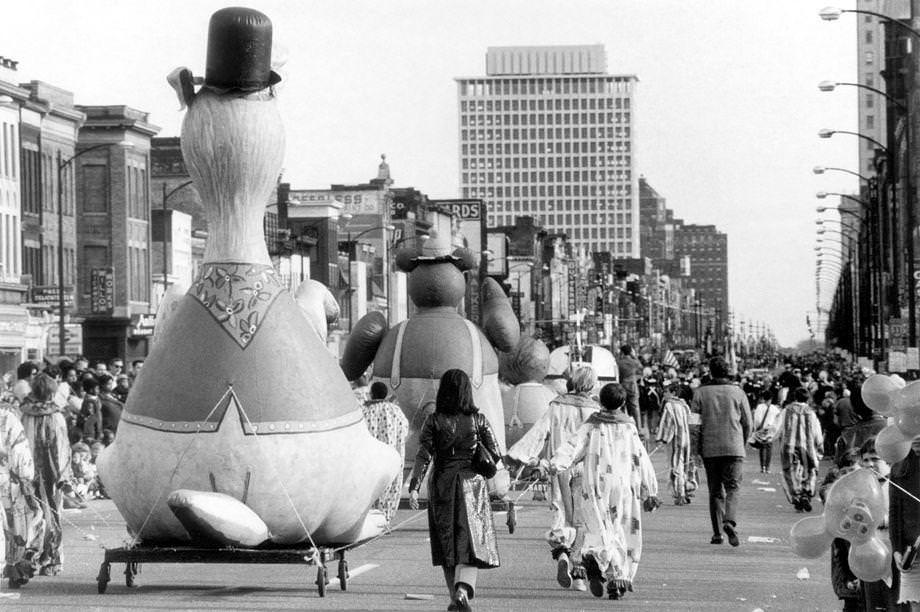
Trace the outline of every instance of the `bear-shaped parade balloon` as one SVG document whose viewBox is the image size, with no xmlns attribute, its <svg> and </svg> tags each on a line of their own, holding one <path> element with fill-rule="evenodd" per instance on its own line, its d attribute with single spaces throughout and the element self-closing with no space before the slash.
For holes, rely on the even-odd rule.
<svg viewBox="0 0 920 612">
<path fill-rule="evenodd" d="M 411 460 L 417 449 L 418 434 L 426 416 L 425 406 L 435 400 L 440 378 L 445 371 L 455 368 L 465 371 L 471 379 L 474 403 L 491 423 L 501 451 L 505 451 L 504 419 L 498 377 L 498 358 L 494 348 L 508 352 L 519 340 L 520 328 L 507 296 L 495 280 L 487 277 L 481 288 L 482 329 L 462 316 L 458 310 L 465 296 L 466 282 L 463 272 L 476 267 L 473 252 L 462 247 L 452 251 L 447 238 L 432 234 L 419 248 L 403 248 L 396 252 L 396 265 L 408 275 L 408 294 L 418 309 L 408 319 L 389 329 L 384 314 L 377 312 L 368 313 L 356 324 L 346 346 L 341 364 L 348 380 L 356 380 L 373 361 L 373 379 L 386 382 L 410 423 L 410 430 L 406 445 L 406 457 Z M 507 471 L 503 470 L 497 481 L 507 480 Z"/>
<path fill-rule="evenodd" d="M 210 20 L 206 77 L 200 91 L 187 68 L 173 74 L 174 85 L 189 108 L 182 126 L 181 146 L 185 163 L 201 197 L 207 217 L 209 237 L 199 274 L 187 293 L 174 302 L 166 327 L 159 333 L 125 406 L 115 443 L 102 452 L 98 473 L 132 533 L 145 542 L 255 545 L 269 536 L 274 543 L 350 543 L 367 534 L 368 524 L 380 525 L 368 510 L 401 468 L 398 452 L 370 436 L 361 409 L 335 359 L 326 348 L 316 322 L 308 319 L 271 264 L 263 232 L 263 214 L 280 172 L 284 149 L 284 135 L 272 85 L 280 79 L 270 68 L 271 24 L 266 16 L 251 9 L 231 8 L 216 12 Z M 311 310 L 322 320 L 324 294 L 313 287 L 310 292 L 320 302 Z"/>
<path fill-rule="evenodd" d="M 807 558 L 817 558 L 828 550 L 834 538 L 843 538 L 851 543 L 848 561 L 850 568 L 857 577 L 868 582 L 880 580 L 888 576 L 891 569 L 892 554 L 889 545 L 879 537 L 878 529 L 888 512 L 888 503 L 878 476 L 872 469 L 859 468 L 842 476 L 829 488 L 823 516 L 804 518 L 795 523 L 790 530 L 790 540 L 793 551 L 798 555 Z"/>
<path fill-rule="evenodd" d="M 863 382 L 862 389 L 862 397 L 867 406 L 876 412 L 892 419 L 894 423 L 888 425 L 880 431 L 876 438 L 876 450 L 880 457 L 890 464 L 902 461 L 910 451 L 912 439 L 920 435 L 920 381 L 915 381 L 908 384 L 898 376 L 872 375 Z"/>
<path fill-rule="evenodd" d="M 505 441 L 509 448 L 523 436 L 548 408 L 550 402 L 558 395 L 542 383 L 549 368 L 549 350 L 541 340 L 523 335 L 517 345 L 509 352 L 499 353 L 499 370 L 500 378 L 504 384 L 502 391 L 505 431 Z"/>
</svg>

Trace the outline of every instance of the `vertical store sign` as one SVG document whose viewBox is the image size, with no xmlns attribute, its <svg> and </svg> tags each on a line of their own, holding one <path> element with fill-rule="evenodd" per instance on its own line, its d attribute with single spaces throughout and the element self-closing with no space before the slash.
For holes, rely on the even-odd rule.
<svg viewBox="0 0 920 612">
<path fill-rule="evenodd" d="M 568 265 L 567 287 L 568 315 L 570 318 L 576 314 L 577 310 L 577 304 L 576 300 L 577 288 L 578 266 L 577 262 L 569 260 Z"/>
<path fill-rule="evenodd" d="M 103 267 L 91 269 L 91 312 L 94 314 L 111 314 L 114 309 L 114 268 L 110 267 Z"/>
</svg>

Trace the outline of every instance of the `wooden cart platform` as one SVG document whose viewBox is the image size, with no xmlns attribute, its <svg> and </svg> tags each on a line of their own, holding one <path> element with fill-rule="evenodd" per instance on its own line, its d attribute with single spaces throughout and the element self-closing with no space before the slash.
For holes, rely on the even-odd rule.
<svg viewBox="0 0 920 612">
<path fill-rule="evenodd" d="M 197 563 L 246 564 L 299 564 L 317 567 L 316 586 L 319 595 L 324 598 L 329 581 L 327 564 L 338 560 L 337 575 L 341 590 L 347 590 L 348 566 L 345 556 L 346 551 L 363 543 L 359 542 L 345 547 L 293 548 L 210 548 L 187 546 L 148 546 L 144 545 L 107 549 L 97 577 L 98 593 L 105 593 L 111 578 L 111 563 L 125 563 L 125 583 L 127 587 L 134 587 L 140 564 L 147 563 Z"/>
</svg>

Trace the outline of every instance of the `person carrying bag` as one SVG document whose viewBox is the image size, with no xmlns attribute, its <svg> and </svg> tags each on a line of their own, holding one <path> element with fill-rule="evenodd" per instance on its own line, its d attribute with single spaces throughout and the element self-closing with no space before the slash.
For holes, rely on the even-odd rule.
<svg viewBox="0 0 920 612">
<path fill-rule="evenodd" d="M 449 610 L 468 611 L 475 592 L 478 569 L 498 568 L 500 563 L 487 483 L 486 479 L 497 472 L 496 458 L 501 457 L 491 425 L 473 404 L 471 383 L 467 374 L 458 368 L 446 371 L 441 379 L 437 395 L 435 412 L 426 418 L 419 435 L 419 447 L 410 480 L 410 507 L 417 510 L 420 485 L 429 464 L 434 461 L 428 483 L 428 513 L 432 563 L 441 566 L 451 599 Z"/>
<path fill-rule="evenodd" d="M 761 394 L 761 400 L 754 411 L 753 419 L 755 423 L 759 423 L 748 439 L 748 444 L 759 451 L 761 473 L 770 473 L 770 465 L 772 458 L 772 446 L 776 431 L 777 418 L 780 413 L 780 408 L 772 402 L 772 393 L 768 390 L 764 390 Z"/>
</svg>

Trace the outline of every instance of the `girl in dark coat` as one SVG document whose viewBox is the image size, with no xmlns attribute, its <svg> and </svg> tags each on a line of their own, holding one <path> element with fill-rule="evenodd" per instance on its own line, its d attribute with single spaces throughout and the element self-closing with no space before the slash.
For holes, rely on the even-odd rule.
<svg viewBox="0 0 920 612">
<path fill-rule="evenodd" d="M 438 390 L 435 413 L 428 416 L 420 432 L 419 447 L 410 481 L 410 506 L 417 510 L 419 488 L 430 461 L 435 460 L 428 484 L 428 516 L 433 565 L 441 565 L 451 598 L 450 610 L 471 610 L 469 602 L 474 596 L 477 570 L 499 567 L 500 563 L 486 479 L 472 471 L 471 462 L 478 441 L 497 462 L 500 456 L 491 425 L 472 403 L 472 388 L 467 374 L 458 368 L 443 373 Z"/>
</svg>

